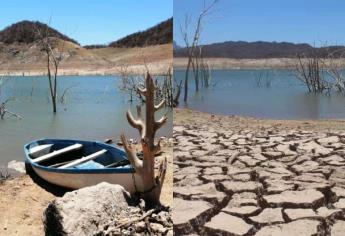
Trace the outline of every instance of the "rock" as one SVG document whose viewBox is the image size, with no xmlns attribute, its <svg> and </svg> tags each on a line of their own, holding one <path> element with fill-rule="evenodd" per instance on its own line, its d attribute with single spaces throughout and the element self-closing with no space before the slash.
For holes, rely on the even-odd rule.
<svg viewBox="0 0 345 236">
<path fill-rule="evenodd" d="M 266 226 L 260 229 L 255 235 L 256 236 L 288 236 L 301 235 L 306 236 L 319 235 L 323 235 L 322 233 L 321 226 L 321 222 L 314 220 L 296 220 L 298 221 L 293 221 L 289 223 Z"/>
<path fill-rule="evenodd" d="M 205 223 L 205 228 L 208 234 L 211 235 L 246 235 L 250 234 L 253 229 L 253 225 L 247 224 L 243 219 L 239 218 L 222 212 L 212 218 L 210 222 Z"/>
<path fill-rule="evenodd" d="M 334 236 L 344 236 L 345 225 L 345 221 L 341 220 L 340 220 L 336 222 L 331 227 L 331 235 Z"/>
<path fill-rule="evenodd" d="M 210 216 L 213 210 L 213 206 L 209 203 L 205 201 L 195 200 L 191 201 L 178 198 L 174 198 L 173 207 L 173 214 L 174 232 L 176 235 L 192 233 L 193 229 L 194 224 L 195 225 L 199 226 L 203 225 L 206 221 L 207 217 Z"/>
<path fill-rule="evenodd" d="M 273 207 L 316 207 L 322 205 L 323 201 L 324 201 L 324 197 L 322 193 L 313 189 L 307 189 L 309 190 L 297 191 L 286 191 L 279 194 L 267 195 L 262 198 L 267 202 L 268 206 L 269 205 Z"/>
<path fill-rule="evenodd" d="M 161 235 L 165 234 L 168 230 L 169 229 L 166 229 L 163 225 L 156 223 L 150 223 L 150 225 L 151 229 L 154 234 Z"/>
<path fill-rule="evenodd" d="M 139 221 L 141 222 L 137 222 L 134 226 L 134 228 L 136 232 L 140 232 L 144 231 L 146 227 L 147 227 L 145 222 L 143 221 Z"/>
<path fill-rule="evenodd" d="M 251 217 L 249 218 L 253 221 L 260 224 L 269 224 L 273 223 L 284 222 L 284 220 L 282 216 L 282 208 L 265 208 L 259 215 Z"/>
<path fill-rule="evenodd" d="M 13 160 L 11 161 L 7 164 L 7 168 L 10 169 L 14 170 L 22 174 L 26 174 L 25 163 L 20 161 Z"/>
<path fill-rule="evenodd" d="M 126 192 L 122 186 L 109 184 L 104 182 L 94 186 L 83 188 L 78 190 L 66 193 L 62 198 L 58 198 L 50 202 L 43 215 L 44 228 L 47 235 L 65 234 L 72 235 L 90 235 L 103 230 L 103 227 L 120 215 L 122 211 L 126 210 L 129 205 L 130 194 Z"/>
</svg>

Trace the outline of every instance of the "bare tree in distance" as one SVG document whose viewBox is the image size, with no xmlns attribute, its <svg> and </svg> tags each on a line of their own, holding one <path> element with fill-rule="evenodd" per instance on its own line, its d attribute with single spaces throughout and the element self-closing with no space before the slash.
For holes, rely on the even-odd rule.
<svg viewBox="0 0 345 236">
<path fill-rule="evenodd" d="M 323 93 L 327 95 L 331 95 L 331 92 L 334 91 L 345 95 L 345 79 L 344 62 L 345 52 L 342 47 L 331 46 L 333 47 L 322 46 L 322 47 L 314 49 L 307 53 L 297 55 L 297 61 L 295 66 L 296 76 L 299 79 L 307 86 L 309 92 L 317 94 L 319 93 Z"/>
<path fill-rule="evenodd" d="M 184 102 L 187 102 L 188 96 L 188 82 L 190 67 L 192 66 L 193 71 L 195 79 L 196 88 L 197 92 L 199 88 L 199 66 L 198 61 L 200 57 L 201 50 L 198 51 L 200 37 L 202 30 L 203 20 L 209 13 L 214 6 L 219 0 L 214 0 L 207 6 L 204 0 L 204 6 L 202 12 L 198 15 L 195 30 L 193 34 L 191 42 L 189 40 L 188 29 L 190 24 L 191 18 L 186 14 L 185 18 L 184 26 L 180 25 L 181 34 L 185 44 L 187 51 L 188 60 L 186 69 L 185 73 L 184 88 Z"/>
<path fill-rule="evenodd" d="M 121 79 L 121 83 L 119 87 L 120 90 L 124 92 L 129 94 L 130 98 L 128 101 L 133 102 L 135 97 L 139 99 L 141 102 L 145 102 L 143 97 L 138 91 L 138 86 L 143 86 L 144 81 L 141 77 L 133 75 L 132 71 L 130 71 L 128 64 L 123 64 L 118 67 L 118 72 Z"/>
<path fill-rule="evenodd" d="M 333 86 L 332 86 L 337 92 L 345 94 L 345 74 L 344 67 L 343 63 L 341 59 L 345 57 L 345 50 L 343 48 L 330 52 L 329 48 L 328 47 L 327 54 L 327 61 L 326 70 L 328 74 L 333 80 Z"/>
<path fill-rule="evenodd" d="M 325 69 L 324 65 L 325 65 L 324 59 L 320 57 L 319 53 L 315 50 L 312 50 L 308 55 L 304 54 L 297 54 L 297 61 L 295 67 L 296 77 L 304 83 L 307 87 L 309 92 L 317 94 L 320 93 L 327 92 L 328 95 L 330 91 L 330 84 L 326 81 L 324 73 Z"/>
<path fill-rule="evenodd" d="M 46 55 L 46 61 L 47 75 L 49 83 L 49 89 L 51 101 L 52 103 L 53 113 L 57 113 L 57 101 L 58 79 L 58 70 L 61 60 L 62 62 L 63 57 L 65 42 L 66 41 L 62 40 L 62 45 L 59 45 L 59 40 L 54 40 L 49 34 L 49 24 L 47 24 L 45 29 L 43 30 L 36 28 L 36 31 L 39 36 L 39 44 L 42 50 Z"/>
<path fill-rule="evenodd" d="M 137 189 L 137 191 L 146 202 L 153 205 L 159 203 L 159 199 L 166 172 L 167 162 L 166 158 L 162 162 L 161 161 L 157 176 L 155 173 L 155 155 L 161 150 L 160 143 L 155 144 L 155 137 L 156 131 L 162 127 L 167 122 L 167 117 L 165 114 L 160 120 L 155 120 L 155 112 L 164 107 L 165 100 L 160 101 L 156 106 L 155 103 L 155 85 L 151 76 L 148 72 L 145 79 L 145 88 L 139 86 L 138 89 L 145 98 L 145 103 L 146 109 L 145 120 L 143 120 L 140 106 L 137 106 L 137 113 L 138 119 L 135 119 L 128 109 L 126 116 L 128 121 L 131 126 L 139 131 L 141 139 L 141 145 L 143 153 L 143 159 L 141 160 L 137 155 L 134 147 L 133 147 L 128 143 L 124 134 L 121 135 L 121 139 L 128 158 L 135 170 L 141 178 L 143 185 L 143 189 Z"/>
<path fill-rule="evenodd" d="M 165 106 L 171 108 L 177 106 L 181 88 L 181 83 L 179 84 L 175 81 L 172 72 L 172 66 L 170 66 L 167 71 L 161 75 L 159 79 L 157 77 L 155 80 L 155 101 L 160 100 L 165 100 Z M 144 87 L 145 81 L 142 76 L 133 75 L 133 72 L 129 70 L 128 65 L 124 63 L 124 65 L 119 66 L 118 72 L 121 79 L 121 82 L 119 86 L 119 89 L 124 92 L 129 94 L 129 101 L 132 102 L 137 98 L 142 104 L 145 103 L 145 97 L 140 93 L 139 88 Z"/>
</svg>

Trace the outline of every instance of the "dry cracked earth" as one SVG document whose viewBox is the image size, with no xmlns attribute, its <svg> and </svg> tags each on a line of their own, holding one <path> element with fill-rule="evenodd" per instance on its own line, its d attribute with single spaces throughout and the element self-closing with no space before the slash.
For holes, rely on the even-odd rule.
<svg viewBox="0 0 345 236">
<path fill-rule="evenodd" d="M 175 235 L 255 235 L 259 236 L 278 235 L 324 235 L 341 236 L 345 235 L 345 132 L 338 131 L 332 132 L 324 132 L 299 129 L 280 129 L 279 127 L 269 126 L 253 129 L 238 127 L 234 129 L 217 129 L 205 124 L 201 125 L 176 124 L 173 131 L 174 145 L 174 195 L 173 218 Z"/>
</svg>

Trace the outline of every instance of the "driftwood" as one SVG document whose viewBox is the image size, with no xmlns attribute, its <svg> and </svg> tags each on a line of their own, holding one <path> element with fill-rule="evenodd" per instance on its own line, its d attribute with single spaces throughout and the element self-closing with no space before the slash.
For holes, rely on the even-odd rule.
<svg viewBox="0 0 345 236">
<path fill-rule="evenodd" d="M 123 133 L 121 139 L 128 158 L 135 170 L 142 179 L 143 189 L 137 189 L 138 192 L 146 202 L 154 204 L 159 203 L 159 198 L 166 171 L 167 162 L 165 158 L 160 165 L 159 171 L 157 176 L 155 176 L 155 154 L 161 150 L 159 142 L 156 145 L 154 141 L 156 131 L 164 125 L 167 120 L 167 116 L 165 115 L 160 119 L 156 121 L 155 118 L 155 112 L 164 107 L 165 101 L 163 100 L 157 105 L 154 104 L 154 100 L 155 85 L 152 78 L 149 73 L 147 73 L 146 80 L 146 88 L 138 88 L 138 90 L 143 97 L 145 97 L 146 105 L 146 117 L 145 122 L 142 118 L 141 109 L 138 105 L 137 110 L 138 119 L 134 118 L 130 111 L 127 111 L 127 120 L 132 127 L 138 129 L 141 137 L 141 143 L 143 154 L 143 158 L 142 160 L 137 156 L 136 151 L 127 141 Z"/>
</svg>

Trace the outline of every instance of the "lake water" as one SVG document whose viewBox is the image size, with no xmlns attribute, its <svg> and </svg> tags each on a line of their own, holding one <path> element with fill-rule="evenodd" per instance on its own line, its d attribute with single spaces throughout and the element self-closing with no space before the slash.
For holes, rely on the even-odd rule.
<svg viewBox="0 0 345 236">
<path fill-rule="evenodd" d="M 119 89 L 120 79 L 114 76 L 64 76 L 59 78 L 59 90 L 61 95 L 66 88 L 70 88 L 66 94 L 64 103 L 58 102 L 58 113 L 53 116 L 51 104 L 49 100 L 48 81 L 46 77 L 10 77 L 1 87 L 1 94 L 0 100 L 9 97 L 15 97 L 15 101 L 8 102 L 7 109 L 13 112 L 20 114 L 24 118 L 20 120 L 13 118 L 9 118 L 4 120 L 0 120 L 0 165 L 14 159 L 19 160 L 23 160 L 23 145 L 33 140 L 43 138 L 72 138 L 90 140 L 103 140 L 106 138 L 111 138 L 116 142 L 123 131 L 129 139 L 131 137 L 138 139 L 139 135 L 136 129 L 131 128 L 126 120 L 125 111 L 130 108 L 134 111 L 136 103 L 130 104 L 128 95 L 123 93 Z M 172 137 L 172 113 L 170 109 L 162 110 L 160 115 L 168 111 L 168 123 L 158 132 L 157 137 L 164 136 Z"/>
<path fill-rule="evenodd" d="M 322 119 L 345 118 L 345 96 L 338 94 L 332 94 L 332 96 L 310 94 L 301 81 L 297 80 L 293 72 L 289 70 L 217 70 L 212 72 L 211 87 L 207 88 L 202 88 L 199 92 L 195 92 L 194 80 L 190 79 L 189 88 L 189 97 L 187 105 L 183 101 L 183 90 L 180 99 L 180 107 L 185 107 L 205 112 L 228 115 L 238 115 L 251 116 L 261 118 L 284 119 Z M 176 70 L 174 74 L 176 80 L 184 79 L 184 71 Z M 257 84 L 261 75 L 261 84 Z"/>
</svg>

